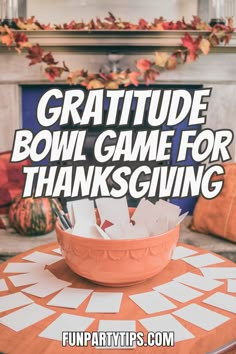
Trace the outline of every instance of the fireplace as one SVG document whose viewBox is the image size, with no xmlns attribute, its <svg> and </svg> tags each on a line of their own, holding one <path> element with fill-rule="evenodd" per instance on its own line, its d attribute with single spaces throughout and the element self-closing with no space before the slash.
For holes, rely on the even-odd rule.
<svg viewBox="0 0 236 354">
<path fill-rule="evenodd" d="M 56 87 L 49 85 L 22 85 L 22 128 L 26 129 L 30 129 L 33 133 L 37 133 L 41 128 L 36 117 L 37 106 L 40 99 L 43 94 L 50 89 Z M 190 129 L 187 124 L 187 120 L 184 120 L 183 122 L 175 127 L 175 135 L 173 138 L 171 157 L 170 161 L 158 163 L 156 162 L 145 162 L 146 165 L 150 165 L 151 168 L 158 164 L 181 165 L 189 165 L 196 166 L 196 162 L 194 162 L 189 154 L 185 162 L 177 163 L 176 162 L 180 137 L 182 130 Z M 89 127 L 86 140 L 85 142 L 84 151 L 87 157 L 87 165 L 97 164 L 93 159 L 93 148 L 96 137 L 104 130 L 110 129 L 106 127 Z M 152 89 L 156 90 L 165 89 L 184 89 L 192 93 L 197 89 L 201 88 L 201 85 L 151 85 L 147 87 L 146 85 L 140 85 L 138 88 L 134 87 L 130 87 L 127 89 L 134 89 L 139 90 Z M 196 201 L 196 197 L 188 197 L 184 198 L 175 198 L 171 199 L 171 202 L 180 206 L 183 211 L 188 211 L 192 213 Z M 124 162 L 120 161 L 115 164 L 120 166 L 123 164 L 129 165 L 133 169 L 139 165 L 144 163 L 136 162 Z M 131 112 L 131 122 L 135 111 L 136 99 L 133 97 Z M 50 99 L 50 107 L 55 106 L 62 102 L 57 99 Z M 130 206 L 134 206 L 139 202 L 128 196 L 129 204 Z M 80 128 L 69 124 L 63 127 L 63 129 L 68 130 Z M 146 122 L 141 128 L 137 128 L 137 130 L 145 130 L 150 131 L 150 128 Z M 104 113 L 105 115 L 109 103 L 107 98 L 104 103 Z M 59 85 L 58 88 L 63 91 L 68 90 L 68 86 Z M 58 124 L 51 127 L 52 130 L 59 130 L 60 128 Z M 44 165 L 48 163 L 48 159 L 45 159 L 39 163 Z M 191 129 L 201 129 L 201 126 L 191 126 Z M 164 125 L 160 128 L 164 130 L 171 129 Z M 132 127 L 125 127 L 126 131 Z M 115 130 L 124 129 L 119 127 Z M 122 98 L 119 103 L 122 104 Z"/>
</svg>

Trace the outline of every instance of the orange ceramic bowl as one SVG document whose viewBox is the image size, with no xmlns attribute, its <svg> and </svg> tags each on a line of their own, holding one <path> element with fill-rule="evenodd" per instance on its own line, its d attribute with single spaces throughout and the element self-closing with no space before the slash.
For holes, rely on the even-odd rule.
<svg viewBox="0 0 236 354">
<path fill-rule="evenodd" d="M 167 266 L 170 261 L 179 237 L 179 225 L 165 234 L 138 239 L 122 240 L 108 240 L 87 238 L 73 235 L 62 230 L 57 223 L 56 228 L 57 238 L 61 248 L 66 263 L 73 272 L 96 283 L 101 285 L 117 287 L 120 286 L 126 286 L 141 282 L 161 272 Z M 133 214 L 134 209 L 130 207 L 130 215 Z"/>
</svg>

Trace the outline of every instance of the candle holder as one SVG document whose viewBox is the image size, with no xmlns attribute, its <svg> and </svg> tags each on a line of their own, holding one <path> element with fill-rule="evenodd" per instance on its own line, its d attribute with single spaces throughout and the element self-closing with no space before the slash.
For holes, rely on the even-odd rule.
<svg viewBox="0 0 236 354">
<path fill-rule="evenodd" d="M 18 10 L 18 0 L 0 0 L 1 19 L 1 25 L 6 25 L 11 28 L 17 28 L 16 24 L 14 20 L 15 19 L 19 17 Z"/>
<path fill-rule="evenodd" d="M 211 0 L 211 8 L 210 6 L 211 19 L 209 24 L 213 27 L 214 25 L 221 24 L 225 25 L 224 15 L 224 11 L 225 7 L 224 0 Z"/>
</svg>

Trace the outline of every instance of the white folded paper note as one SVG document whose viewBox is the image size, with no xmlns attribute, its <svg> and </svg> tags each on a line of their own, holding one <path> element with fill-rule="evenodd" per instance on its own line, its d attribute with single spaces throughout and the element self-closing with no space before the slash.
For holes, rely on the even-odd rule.
<svg viewBox="0 0 236 354">
<path fill-rule="evenodd" d="M 104 348 L 105 349 L 131 349 L 136 347 L 136 342 L 132 343 L 128 346 L 125 345 L 125 341 L 124 343 L 122 343 L 122 339 L 120 335 L 121 332 L 127 332 L 127 336 L 130 332 L 136 332 L 136 321 L 132 320 L 100 320 L 99 322 L 98 331 L 101 332 L 113 332 L 114 335 L 111 338 L 111 343 L 107 343 L 107 345 L 103 346 L 95 347 L 100 349 Z"/>
<path fill-rule="evenodd" d="M 62 332 L 77 332 L 84 331 L 91 325 L 94 320 L 94 318 L 84 317 L 75 315 L 67 314 L 62 314 L 53 322 L 45 329 L 38 336 L 54 340 L 62 341 Z"/>
<path fill-rule="evenodd" d="M 156 291 L 152 291 L 150 292 L 142 293 L 129 296 L 131 300 L 135 302 L 145 313 L 150 314 L 161 312 L 172 309 L 176 308 L 177 306 L 172 303 L 172 302 L 162 295 Z"/>
<path fill-rule="evenodd" d="M 63 259 L 63 257 L 61 256 L 53 255 L 37 251 L 36 251 L 22 258 L 25 260 L 29 261 L 46 265 L 50 265 L 59 261 Z"/>
<path fill-rule="evenodd" d="M 5 269 L 4 268 L 4 273 L 28 273 L 36 271 L 39 271 L 44 269 L 45 265 L 41 264 L 28 262 L 22 263 L 17 263 L 11 262 L 13 263 L 8 263 Z"/>
<path fill-rule="evenodd" d="M 76 222 L 83 221 L 90 225 L 94 225 L 96 222 L 96 218 L 94 206 L 94 202 L 92 200 L 86 199 L 80 199 L 82 200 L 78 200 L 72 201 L 67 203 L 67 207 L 70 218 L 72 218 L 72 224 L 74 225 Z"/>
<path fill-rule="evenodd" d="M 229 279 L 227 282 L 227 291 L 229 292 L 236 293 L 236 280 L 234 279 Z"/>
<path fill-rule="evenodd" d="M 99 226 L 96 224 L 95 226 L 100 235 L 103 239 L 110 240 L 110 238 L 106 232 Z"/>
<path fill-rule="evenodd" d="M 68 286 L 73 285 L 69 282 L 63 281 L 64 280 L 54 279 L 44 279 L 44 280 L 40 282 L 29 287 L 23 289 L 22 291 L 25 293 L 36 296 L 42 298 L 46 297 Z"/>
<path fill-rule="evenodd" d="M 210 253 L 205 253 L 207 254 L 203 254 L 184 258 L 182 260 L 191 265 L 198 268 L 208 266 L 225 262 L 226 261 Z"/>
<path fill-rule="evenodd" d="M 123 293 L 115 292 L 93 292 L 85 312 L 96 313 L 117 313 L 119 312 L 122 300 Z"/>
<path fill-rule="evenodd" d="M 208 267 L 206 268 L 200 268 L 200 270 L 204 276 L 214 279 L 236 279 L 236 267 Z"/>
<path fill-rule="evenodd" d="M 128 206 L 126 197 L 122 197 L 124 198 L 115 199 L 111 198 L 102 198 L 96 199 L 96 203 L 98 210 L 101 222 L 101 226 L 106 220 L 114 224 L 127 223 L 129 223 L 130 220 Z"/>
<path fill-rule="evenodd" d="M 50 316 L 56 312 L 36 304 L 32 304 L 11 313 L 1 318 L 0 319 L 0 323 L 17 332 L 22 330 Z"/>
<path fill-rule="evenodd" d="M 177 260 L 193 255 L 198 253 L 198 252 L 186 247 L 181 246 L 177 246 L 174 251 L 172 258 L 172 260 Z"/>
<path fill-rule="evenodd" d="M 27 273 L 11 276 L 9 276 L 9 279 L 15 287 L 23 286 L 27 285 L 36 284 L 36 283 L 41 282 L 48 279 L 57 279 L 49 270 L 44 270 L 36 272 L 28 273 Z"/>
<path fill-rule="evenodd" d="M 177 342 L 185 340 L 194 338 L 194 335 L 189 331 L 175 318 L 171 315 L 169 314 L 167 315 L 158 316 L 147 318 L 146 318 L 139 320 L 139 321 L 148 332 L 174 332 L 174 340 L 177 344 Z"/>
<path fill-rule="evenodd" d="M 210 291 L 224 284 L 223 282 L 199 275 L 189 272 L 188 273 L 184 273 L 184 274 L 178 277 L 174 278 L 174 281 L 199 289 L 205 291 Z"/>
<path fill-rule="evenodd" d="M 132 216 L 132 220 L 137 224 L 141 223 L 147 226 L 151 224 L 149 223 L 153 223 L 157 220 L 158 214 L 157 216 L 157 211 L 154 204 L 147 200 L 143 198 L 139 203 Z"/>
<path fill-rule="evenodd" d="M 174 281 L 170 281 L 172 282 L 169 282 L 153 288 L 155 290 L 161 293 L 162 294 L 167 296 L 182 303 L 184 303 L 203 295 L 203 293 L 193 289 L 185 285 L 178 283 Z"/>
<path fill-rule="evenodd" d="M 8 287 L 5 280 L 4 279 L 0 279 L 0 291 L 4 291 L 8 290 Z"/>
<path fill-rule="evenodd" d="M 154 222 L 149 224 L 149 232 L 150 236 L 154 236 L 161 235 L 169 231 L 172 227 L 169 227 L 169 217 L 167 216 L 159 216 L 159 219 Z"/>
<path fill-rule="evenodd" d="M 9 310 L 23 306 L 33 303 L 34 301 L 32 300 L 28 297 L 20 292 L 12 294 L 3 296 L 0 297 L 0 312 L 8 311 Z"/>
<path fill-rule="evenodd" d="M 47 305 L 60 307 L 69 308 L 76 308 L 83 303 L 86 298 L 93 292 L 93 290 L 87 289 L 72 288 L 66 287 L 68 288 L 65 288 L 61 291 L 47 303 Z"/>
<path fill-rule="evenodd" d="M 88 238 L 103 239 L 103 238 L 98 230 L 96 226 L 96 224 L 91 225 L 81 220 L 77 222 L 76 223 L 73 229 L 72 234 L 76 236 L 79 236 Z"/>
<path fill-rule="evenodd" d="M 215 293 L 206 299 L 203 300 L 203 302 L 207 304 L 236 314 L 236 297 L 231 295 L 220 292 L 217 292 Z"/>
<path fill-rule="evenodd" d="M 185 320 L 186 321 L 191 323 L 207 331 L 210 331 L 214 329 L 229 320 L 229 318 L 218 313 L 214 311 L 208 309 L 204 307 L 197 304 L 191 304 L 172 313 L 172 314 Z"/>
<path fill-rule="evenodd" d="M 140 223 L 133 225 L 133 224 L 129 222 L 129 223 L 116 224 L 106 228 L 106 232 L 110 238 L 111 239 L 115 240 L 120 239 L 133 239 L 144 238 L 148 236 L 148 231 L 145 225 Z"/>
</svg>

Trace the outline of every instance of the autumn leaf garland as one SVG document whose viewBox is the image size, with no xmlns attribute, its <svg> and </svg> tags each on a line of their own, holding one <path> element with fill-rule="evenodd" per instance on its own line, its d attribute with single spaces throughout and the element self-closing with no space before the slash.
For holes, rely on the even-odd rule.
<svg viewBox="0 0 236 354">
<path fill-rule="evenodd" d="M 71 85 L 81 85 L 89 89 L 104 88 L 115 89 L 122 85 L 126 86 L 133 85 L 138 86 L 139 82 L 144 80 L 146 84 L 154 82 L 159 75 L 165 70 L 175 70 L 178 64 L 190 63 L 196 60 L 201 52 L 206 56 L 212 48 L 223 42 L 226 46 L 231 39 L 231 35 L 234 30 L 232 18 L 230 18 L 227 25 L 216 25 L 212 28 L 206 23 L 202 22 L 199 17 L 194 16 L 192 21 L 189 25 L 185 21 L 169 22 L 165 21 L 162 17 L 149 23 L 143 19 L 139 20 L 138 24 L 133 24 L 116 18 L 113 14 L 110 13 L 103 21 L 98 18 L 87 23 L 73 21 L 68 24 L 60 25 L 42 25 L 32 17 L 28 20 L 16 19 L 15 23 L 18 28 L 25 31 L 30 30 L 88 30 L 155 30 L 159 31 L 172 30 L 186 30 L 185 37 L 181 38 L 182 43 L 182 47 L 172 53 L 160 52 L 156 52 L 154 62 L 147 59 L 139 59 L 136 63 L 137 71 L 125 70 L 119 73 L 109 72 L 111 73 L 90 73 L 84 70 L 79 70 L 71 71 L 64 62 L 59 65 L 51 52 L 46 53 L 39 44 L 31 44 L 28 39 L 25 33 L 10 29 L 6 26 L 0 26 L 0 42 L 10 48 L 14 48 L 19 54 L 23 51 L 27 52 L 26 58 L 30 60 L 29 65 L 44 64 L 44 69 L 46 77 L 52 82 L 66 73 L 66 82 Z M 186 31 L 188 30 L 204 30 L 210 32 L 210 34 L 194 38 Z"/>
</svg>

